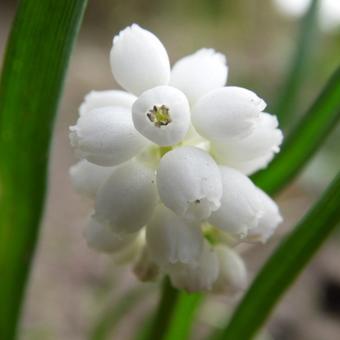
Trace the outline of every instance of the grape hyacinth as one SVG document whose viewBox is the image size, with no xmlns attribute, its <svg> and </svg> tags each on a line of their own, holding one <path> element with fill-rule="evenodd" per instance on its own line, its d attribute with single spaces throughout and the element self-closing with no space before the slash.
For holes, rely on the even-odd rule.
<svg viewBox="0 0 340 340">
<path fill-rule="evenodd" d="M 133 263 L 135 275 L 143 281 L 153 280 L 167 274 L 175 287 L 189 291 L 206 291 L 234 293 L 244 289 L 247 278 L 245 266 L 235 247 L 240 242 L 266 242 L 282 219 L 278 207 L 269 196 L 255 186 L 247 176 L 265 167 L 278 151 L 283 138 L 276 117 L 263 111 L 267 104 L 253 92 L 240 87 L 226 86 L 228 71 L 225 56 L 211 49 L 203 49 L 181 59 L 170 68 L 168 55 L 163 45 L 155 35 L 133 23 L 114 37 L 110 57 L 113 76 L 125 91 L 113 90 L 90 92 L 80 106 L 78 122 L 70 128 L 70 142 L 79 160 L 69 171 L 76 191 L 94 200 L 94 208 L 84 233 L 88 245 L 96 250 L 112 254 L 117 263 Z"/>
</svg>

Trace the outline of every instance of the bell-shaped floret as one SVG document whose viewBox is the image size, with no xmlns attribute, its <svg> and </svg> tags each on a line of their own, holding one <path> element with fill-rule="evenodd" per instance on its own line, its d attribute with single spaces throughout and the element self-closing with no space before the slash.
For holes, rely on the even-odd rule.
<svg viewBox="0 0 340 340">
<path fill-rule="evenodd" d="M 178 216 L 162 205 L 159 205 L 156 209 L 152 218 L 148 223 L 146 230 L 146 240 L 148 249 L 153 260 L 161 266 L 165 266 L 169 264 L 180 263 L 192 264 L 197 263 L 202 251 L 203 243 L 203 236 L 201 231 L 199 225 L 186 222 L 183 218 Z"/>
<path fill-rule="evenodd" d="M 170 77 L 170 65 L 167 53 L 163 45 L 157 37 L 152 33 L 134 24 L 122 30 L 113 40 L 113 46 L 110 55 L 111 66 L 114 78 L 124 89 L 136 95 L 139 95 L 146 90 L 156 86 L 168 84 Z"/>
<path fill-rule="evenodd" d="M 259 118 L 261 112 L 266 106 L 265 102 L 252 91 L 238 87 L 224 87 L 213 90 L 198 100 L 193 109 L 192 116 L 193 123 L 199 134 L 208 139 L 214 141 L 227 141 L 231 138 L 248 136 L 253 131 Z"/>
<path fill-rule="evenodd" d="M 214 283 L 217 279 L 219 274 L 219 267 L 218 258 L 216 252 L 212 248 L 206 240 L 204 242 L 203 250 L 197 264 L 185 264 L 179 263 L 171 265 L 166 269 L 170 276 L 171 281 L 174 286 L 180 289 L 183 289 L 189 292 L 193 292 L 210 291 L 212 288 Z"/>
<path fill-rule="evenodd" d="M 266 167 L 275 154 L 280 151 L 280 145 L 283 139 L 283 135 L 280 129 L 278 129 L 278 122 L 276 117 L 266 113 L 261 113 L 254 129 L 250 135 L 243 138 L 237 138 L 231 139 L 222 143 L 212 143 L 211 150 L 218 162 L 225 165 L 235 168 L 248 175 L 252 174 L 253 172 Z"/>
<path fill-rule="evenodd" d="M 221 201 L 221 207 L 210 215 L 209 222 L 216 227 L 229 232 L 234 235 L 238 235 L 242 238 L 246 236 L 249 229 L 256 228 L 263 213 L 262 202 L 259 196 L 258 191 L 254 184 L 245 175 L 234 169 L 222 166 L 220 168 L 223 186 L 223 195 Z"/>
<path fill-rule="evenodd" d="M 181 90 L 188 98 L 191 104 L 194 104 L 198 99 L 212 90 L 217 88 L 222 87 L 226 84 L 228 69 L 226 63 L 226 59 L 224 55 L 216 52 L 212 49 L 208 49 L 204 48 L 199 50 L 195 53 L 185 57 L 176 62 L 173 67 L 171 73 L 170 85 L 171 85 Z"/>
<path fill-rule="evenodd" d="M 71 144 L 75 150 L 78 156 L 98 165 L 107 166 L 117 165 L 130 159 L 137 154 L 148 145 L 149 141 L 136 131 L 132 121 L 131 113 L 127 108 L 119 107 L 103 107 L 94 110 L 82 115 L 78 120 L 76 125 L 70 127 L 70 136 Z"/>
<path fill-rule="evenodd" d="M 118 167 L 97 193 L 95 205 L 95 216 L 98 220 L 109 224 L 112 230 L 120 234 L 124 234 L 133 233 L 137 231 L 145 225 L 151 217 L 157 201 L 157 191 L 155 181 L 155 175 L 153 170 L 136 161 L 130 161 Z"/>
<path fill-rule="evenodd" d="M 278 225 L 282 222 L 282 218 L 278 207 L 276 203 L 264 192 L 260 189 L 257 188 L 258 193 L 262 202 L 263 208 L 263 213 L 259 220 L 257 227 L 250 229 L 247 236 L 246 241 L 255 242 L 260 242 L 265 243 L 272 235 L 276 229 Z"/>
<path fill-rule="evenodd" d="M 135 127 L 141 134 L 157 144 L 163 146 L 168 146 L 173 145 L 181 141 L 189 130 L 190 124 L 190 110 L 188 101 L 185 95 L 176 88 L 168 86 L 158 86 L 142 93 L 140 97 L 135 102 L 132 108 L 132 116 Z"/>
<path fill-rule="evenodd" d="M 161 160 L 159 169 L 157 173 L 157 186 L 160 197 L 165 206 L 172 210 L 177 214 L 185 217 L 189 219 L 196 219 L 200 220 L 208 218 L 212 212 L 219 208 L 222 195 L 222 185 L 220 172 L 218 166 L 208 153 L 195 147 L 186 146 L 177 148 L 165 154 Z"/>
<path fill-rule="evenodd" d="M 242 259 L 235 251 L 228 247 L 220 245 L 217 245 L 215 248 L 218 258 L 219 266 L 219 275 L 213 286 L 213 291 L 216 293 L 226 293 L 233 294 L 243 290 L 246 288 L 247 280 L 247 273 L 245 265 Z"/>
<path fill-rule="evenodd" d="M 127 235 L 123 237 L 113 232 L 107 224 L 97 221 L 94 217 L 90 217 L 90 218 L 84 230 L 84 236 L 89 247 L 101 252 L 105 252 L 109 253 L 118 252 L 132 243 L 133 243 L 137 236 L 137 234 L 133 234 Z"/>
<path fill-rule="evenodd" d="M 94 198 L 98 189 L 109 177 L 113 172 L 115 168 L 113 167 L 103 167 L 89 162 L 84 159 L 80 161 L 71 167 L 69 172 L 70 172 L 71 181 L 75 189 L 79 194 L 90 197 L 90 198 Z"/>
<path fill-rule="evenodd" d="M 137 98 L 135 96 L 124 91 L 116 90 L 106 90 L 104 91 L 92 91 L 86 95 L 84 100 L 79 109 L 79 114 L 80 116 L 88 113 L 98 108 L 107 107 L 123 107 L 131 110 L 132 105 Z"/>
</svg>

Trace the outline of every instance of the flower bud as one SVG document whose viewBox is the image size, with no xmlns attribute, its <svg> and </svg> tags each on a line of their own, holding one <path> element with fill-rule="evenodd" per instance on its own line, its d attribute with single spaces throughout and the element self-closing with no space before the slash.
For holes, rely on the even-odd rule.
<svg viewBox="0 0 340 340">
<path fill-rule="evenodd" d="M 149 222 L 146 229 L 146 236 L 147 246 L 151 256 L 160 266 L 165 266 L 169 264 L 173 264 L 178 262 L 183 263 L 197 263 L 202 251 L 203 243 L 203 236 L 201 231 L 199 225 L 189 224 L 184 221 L 184 219 L 178 216 L 162 205 L 159 205 L 156 209 L 152 218 Z"/>
<path fill-rule="evenodd" d="M 172 210 L 177 214 L 185 217 L 189 219 L 204 219 L 209 217 L 211 213 L 219 208 L 222 195 L 222 188 L 221 175 L 217 165 L 208 153 L 195 147 L 186 146 L 175 149 L 165 154 L 161 160 L 159 169 L 157 173 L 157 184 L 160 197 L 165 206 Z"/>
<path fill-rule="evenodd" d="M 95 205 L 95 216 L 98 220 L 109 224 L 112 230 L 120 234 L 134 233 L 144 226 L 148 221 L 152 214 L 157 201 L 157 194 L 155 180 L 155 175 L 153 170 L 136 161 L 130 161 L 118 167 L 111 176 L 99 190 L 97 194 Z"/>
</svg>

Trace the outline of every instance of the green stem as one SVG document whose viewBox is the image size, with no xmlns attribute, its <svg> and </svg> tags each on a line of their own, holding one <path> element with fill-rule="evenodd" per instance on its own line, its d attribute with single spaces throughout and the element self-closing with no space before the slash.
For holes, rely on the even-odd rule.
<svg viewBox="0 0 340 340">
<path fill-rule="evenodd" d="M 173 314 L 174 308 L 178 299 L 179 292 L 177 289 L 173 288 L 169 279 L 170 278 L 165 278 L 163 284 L 162 293 L 159 305 L 154 318 L 153 322 L 151 326 L 151 330 L 148 335 L 145 339 L 155 339 L 160 340 L 164 338 L 167 333 L 168 326 L 171 318 Z"/>
<path fill-rule="evenodd" d="M 278 117 L 282 127 L 291 125 L 295 110 L 300 90 L 302 86 L 308 63 L 312 54 L 312 49 L 316 42 L 315 34 L 317 29 L 318 0 L 313 0 L 310 5 L 309 9 L 305 15 L 301 22 L 300 35 L 297 42 L 295 51 L 288 74 L 288 76 L 282 88 L 279 92 L 280 96 L 276 106 L 273 111 Z"/>
<path fill-rule="evenodd" d="M 196 294 L 188 294 L 184 292 L 181 292 L 173 312 L 172 318 L 170 320 L 165 337 L 165 340 L 174 340 L 172 339 L 181 340 L 185 340 L 189 339 L 193 321 L 197 313 L 198 308 L 202 302 L 204 297 L 202 294 L 194 293 Z"/>
<path fill-rule="evenodd" d="M 87 0 L 20 0 L 8 42 L 0 83 L 0 252 L 0 339 L 11 340 L 15 338 L 20 309 L 35 247 L 43 208 L 46 187 L 48 154 L 54 119 L 72 46 L 78 31 Z"/>
</svg>

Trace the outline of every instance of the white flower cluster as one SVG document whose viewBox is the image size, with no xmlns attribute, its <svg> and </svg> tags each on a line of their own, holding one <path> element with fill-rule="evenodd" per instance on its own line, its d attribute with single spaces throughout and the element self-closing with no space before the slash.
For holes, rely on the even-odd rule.
<svg viewBox="0 0 340 340">
<path fill-rule="evenodd" d="M 340 0 L 319 0 L 318 7 L 318 15 L 319 23 L 322 29 L 327 32 L 335 30 L 340 28 Z M 303 16 L 307 11 L 313 0 L 273 0 L 275 4 L 282 13 L 288 16 L 299 17 Z"/>
<path fill-rule="evenodd" d="M 254 93 L 244 88 L 225 86 L 228 72 L 225 56 L 210 49 L 203 49 L 178 61 L 171 70 L 167 52 L 156 36 L 134 24 L 114 37 L 110 57 L 113 75 L 118 83 L 127 91 L 101 91 L 88 94 L 79 109 L 79 120 L 70 129 L 71 144 L 81 160 L 70 169 L 73 184 L 79 192 L 94 199 L 94 211 L 84 233 L 88 244 L 97 250 L 112 253 L 118 263 L 134 260 L 134 271 L 141 280 L 153 280 L 160 274 L 169 275 L 174 286 L 191 291 L 234 292 L 244 288 L 246 281 L 246 270 L 242 260 L 233 248 L 239 242 L 266 242 L 282 219 L 277 206 L 268 196 L 253 184 L 247 175 L 265 167 L 278 150 L 283 138 L 276 117 L 263 112 L 267 104 Z"/>
</svg>

